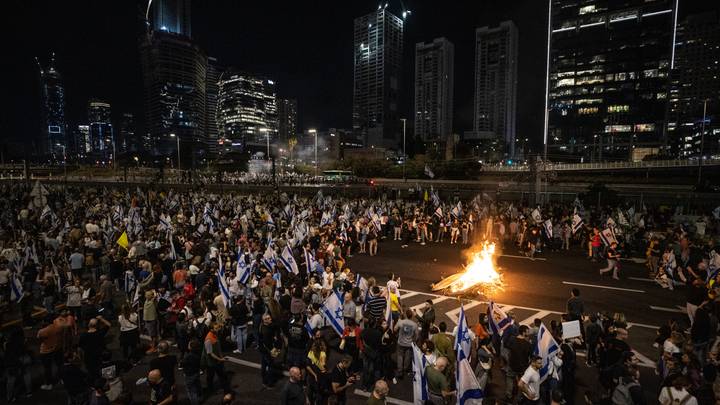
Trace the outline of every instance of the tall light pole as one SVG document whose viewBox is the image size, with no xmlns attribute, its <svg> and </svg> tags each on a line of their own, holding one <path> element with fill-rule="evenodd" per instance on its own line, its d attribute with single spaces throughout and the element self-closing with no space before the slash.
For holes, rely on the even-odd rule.
<svg viewBox="0 0 720 405">
<path fill-rule="evenodd" d="M 315 173 L 315 177 L 317 177 L 318 173 L 318 163 L 317 146 L 318 148 L 317 130 L 315 129 L 309 129 L 308 132 L 309 133 L 313 134 L 315 138 L 314 141 L 314 153 Z"/>
<path fill-rule="evenodd" d="M 176 138 L 177 144 L 177 148 L 176 146 L 177 152 L 177 169 L 180 170 L 180 136 L 177 135 L 171 132 L 170 137 Z"/>
<path fill-rule="evenodd" d="M 703 118 L 701 126 L 700 155 L 698 161 L 698 185 L 702 184 L 701 183 L 702 168 L 703 160 L 704 138 L 705 128 L 706 116 L 708 99 L 705 98 L 703 108 Z"/>
<path fill-rule="evenodd" d="M 267 148 L 267 152 L 266 159 L 270 160 L 270 129 L 268 128 L 259 128 L 259 131 L 265 133 L 266 135 Z"/>
<path fill-rule="evenodd" d="M 399 119 L 402 121 L 403 127 L 403 179 L 405 182 L 406 178 L 406 162 L 407 158 L 406 151 L 406 119 L 404 118 Z"/>
</svg>

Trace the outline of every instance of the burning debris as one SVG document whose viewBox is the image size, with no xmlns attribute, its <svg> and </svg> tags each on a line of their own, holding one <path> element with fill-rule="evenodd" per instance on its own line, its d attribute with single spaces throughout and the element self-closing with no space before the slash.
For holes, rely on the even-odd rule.
<svg viewBox="0 0 720 405">
<path fill-rule="evenodd" d="M 451 275 L 432 285 L 431 287 L 433 291 L 442 291 L 446 294 L 456 295 L 473 294 L 481 294 L 485 295 L 495 289 L 502 288 L 503 284 L 501 274 L 498 272 L 494 262 L 495 248 L 495 243 L 483 242 L 480 250 L 472 251 L 469 255 L 469 264 L 464 267 L 464 271 Z"/>
</svg>

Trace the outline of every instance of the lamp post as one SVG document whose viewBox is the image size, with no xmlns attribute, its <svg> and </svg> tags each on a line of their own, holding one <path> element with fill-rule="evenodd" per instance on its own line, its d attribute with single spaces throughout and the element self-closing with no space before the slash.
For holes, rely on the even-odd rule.
<svg viewBox="0 0 720 405">
<path fill-rule="evenodd" d="M 402 121 L 403 127 L 403 178 L 404 182 L 406 179 L 406 162 L 407 158 L 406 151 L 406 119 L 404 118 L 399 119 Z"/>
<path fill-rule="evenodd" d="M 317 130 L 315 129 L 309 129 L 308 132 L 309 133 L 313 134 L 315 138 L 314 141 L 314 153 L 315 173 L 315 177 L 317 177 L 318 173 L 318 160 L 317 149 L 318 145 L 317 134 Z"/>
<path fill-rule="evenodd" d="M 697 181 L 699 186 L 701 184 L 702 168 L 703 160 L 704 138 L 705 127 L 707 108 L 708 99 L 705 99 L 703 106 L 703 119 L 701 125 L 700 153 L 698 161 L 698 179 Z"/>
<path fill-rule="evenodd" d="M 176 138 L 177 144 L 177 148 L 176 146 L 177 152 L 177 169 L 180 170 L 180 137 L 173 133 L 172 134 L 171 132 L 170 137 Z"/>
<path fill-rule="evenodd" d="M 270 137 L 269 139 L 270 130 L 267 128 L 259 128 L 259 131 L 265 133 L 266 135 L 267 148 L 267 152 L 266 159 L 270 159 Z"/>
</svg>

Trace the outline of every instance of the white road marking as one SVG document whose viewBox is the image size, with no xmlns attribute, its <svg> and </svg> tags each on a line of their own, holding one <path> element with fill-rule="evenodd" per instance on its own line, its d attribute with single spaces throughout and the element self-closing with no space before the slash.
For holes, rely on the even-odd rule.
<svg viewBox="0 0 720 405">
<path fill-rule="evenodd" d="M 399 297 L 401 300 L 407 298 L 420 294 L 421 293 L 417 292 L 413 291 L 414 292 L 409 292 L 405 294 L 401 294 Z"/>
<path fill-rule="evenodd" d="M 457 308 L 445 313 L 445 315 L 449 318 L 456 324 L 457 324 L 459 319 L 459 315 L 461 308 L 459 307 Z M 473 300 L 467 303 L 463 304 L 463 307 L 466 312 L 470 309 L 481 304 L 481 302 Z"/>
<path fill-rule="evenodd" d="M 687 313 L 686 309 L 676 308 L 671 308 L 659 306 L 652 306 L 651 304 L 650 308 L 654 310 L 667 312 L 682 313 Z"/>
<path fill-rule="evenodd" d="M 450 297 L 444 296 L 440 296 L 433 299 L 433 304 L 436 304 L 443 301 L 450 299 Z M 415 305 L 409 308 L 414 312 L 423 308 L 426 302 L 422 302 L 422 303 Z"/>
<path fill-rule="evenodd" d="M 638 281 L 648 282 L 652 283 L 656 283 L 655 279 L 636 277 L 627 277 L 627 279 Z"/>
<path fill-rule="evenodd" d="M 627 323 L 628 327 L 629 328 L 634 326 L 652 329 L 659 329 L 659 327 L 657 326 L 640 323 L 629 322 Z"/>
<path fill-rule="evenodd" d="M 630 289 L 610 286 L 579 283 L 573 282 L 564 281 L 561 283 L 568 285 L 574 285 L 595 288 L 608 289 L 615 290 L 631 292 L 641 293 L 645 293 L 645 290 Z"/>
<path fill-rule="evenodd" d="M 503 254 L 498 256 L 503 257 L 505 257 L 512 258 L 530 260 L 533 261 L 545 261 L 548 259 L 546 258 L 541 257 L 535 258 L 531 258 L 526 256 L 510 255 Z"/>
<path fill-rule="evenodd" d="M 535 319 L 541 319 L 551 314 L 551 312 L 547 311 L 538 311 L 538 312 L 531 316 L 525 319 L 520 322 L 521 325 L 529 325 L 533 324 Z"/>
</svg>

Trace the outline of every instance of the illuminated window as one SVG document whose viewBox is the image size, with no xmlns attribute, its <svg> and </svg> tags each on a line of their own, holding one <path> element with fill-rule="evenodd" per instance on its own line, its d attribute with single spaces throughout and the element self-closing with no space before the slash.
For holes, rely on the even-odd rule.
<svg viewBox="0 0 720 405">
<path fill-rule="evenodd" d="M 631 125 L 609 125 L 605 126 L 605 132 L 607 133 L 626 132 L 630 132 L 632 127 Z"/>
<path fill-rule="evenodd" d="M 627 79 L 627 74 L 624 72 L 616 74 L 616 80 L 621 81 L 623 81 Z"/>
<path fill-rule="evenodd" d="M 575 103 L 579 105 L 588 104 L 600 104 L 602 103 L 602 99 L 577 99 Z"/>
<path fill-rule="evenodd" d="M 587 6 L 581 7 L 579 10 L 579 15 L 582 15 L 596 12 L 599 10 L 597 10 L 595 5 L 589 5 Z"/>
<path fill-rule="evenodd" d="M 655 129 L 655 124 L 651 123 L 648 123 L 644 124 L 635 124 L 634 128 L 635 132 L 653 132 Z"/>
<path fill-rule="evenodd" d="M 579 115 L 589 115 L 598 113 L 599 110 L 598 107 L 583 107 L 578 110 Z"/>
<path fill-rule="evenodd" d="M 627 105 L 611 105 L 607 107 L 607 112 L 610 113 L 624 113 L 629 111 L 629 106 Z"/>
<path fill-rule="evenodd" d="M 557 87 L 571 86 L 575 84 L 575 79 L 573 78 L 569 78 L 565 79 L 560 79 L 557 84 Z"/>
<path fill-rule="evenodd" d="M 647 69 L 643 71 L 643 77 L 646 78 L 651 78 L 658 77 L 659 75 L 658 69 Z"/>
</svg>

